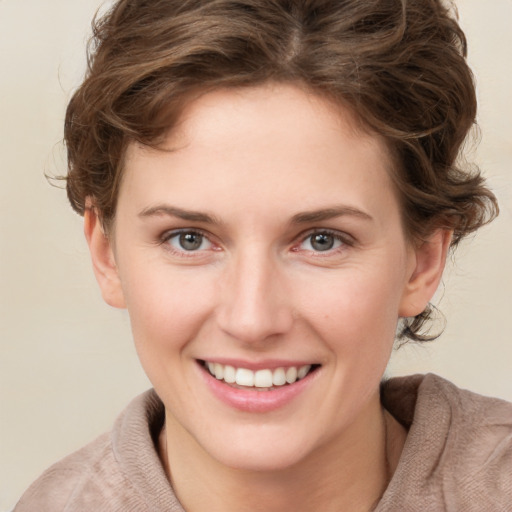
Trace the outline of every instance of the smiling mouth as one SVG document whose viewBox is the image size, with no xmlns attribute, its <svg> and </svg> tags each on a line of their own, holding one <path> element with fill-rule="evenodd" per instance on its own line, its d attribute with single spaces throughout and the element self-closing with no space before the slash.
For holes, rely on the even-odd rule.
<svg viewBox="0 0 512 512">
<path fill-rule="evenodd" d="M 257 391 L 272 391 L 293 384 L 298 381 L 303 379 L 317 369 L 321 365 L 315 364 L 310 364 L 299 366 L 281 367 L 273 369 L 260 369 L 255 371 L 245 368 L 204 361 L 199 361 L 202 365 L 211 376 L 235 388 L 244 389 L 251 389 Z"/>
</svg>

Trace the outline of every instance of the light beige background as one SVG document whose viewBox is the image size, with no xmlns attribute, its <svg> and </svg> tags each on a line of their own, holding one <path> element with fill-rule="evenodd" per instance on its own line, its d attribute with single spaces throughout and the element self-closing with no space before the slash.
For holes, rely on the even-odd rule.
<svg viewBox="0 0 512 512">
<path fill-rule="evenodd" d="M 84 69 L 84 46 L 92 15 L 100 4 L 99 0 L 0 0 L 0 455 L 0 510 L 8 510 L 27 485 L 50 463 L 76 449 L 107 429 L 129 399 L 150 385 L 140 369 L 132 347 L 127 315 L 103 305 L 93 278 L 81 229 L 81 219 L 70 211 L 64 192 L 48 185 L 43 172 L 57 173 L 65 171 L 63 150 L 59 143 L 65 106 Z M 399 350 L 388 371 L 392 374 L 434 371 L 465 387 L 512 400 L 512 337 L 510 333 L 512 298 L 512 71 L 510 64 L 512 0 L 459 0 L 459 12 L 470 43 L 470 59 L 477 77 L 483 140 L 471 157 L 483 168 L 503 207 L 499 220 L 458 251 L 456 261 L 447 272 L 440 305 L 449 320 L 444 337 L 427 347 L 414 346 Z"/>
</svg>

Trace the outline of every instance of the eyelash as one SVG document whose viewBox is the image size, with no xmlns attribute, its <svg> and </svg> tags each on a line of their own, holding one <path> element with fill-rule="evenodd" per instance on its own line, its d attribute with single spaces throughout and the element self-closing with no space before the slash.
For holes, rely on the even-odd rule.
<svg viewBox="0 0 512 512">
<path fill-rule="evenodd" d="M 312 237 L 320 235 L 326 235 L 332 237 L 335 242 L 339 242 L 341 246 L 323 251 L 317 251 L 306 249 L 306 251 L 314 255 L 314 257 L 327 257 L 335 255 L 355 245 L 355 240 L 348 234 L 337 231 L 326 229 L 313 229 L 299 236 L 299 242 L 292 247 L 292 252 L 299 252 L 303 249 L 299 247 L 309 239 L 312 239 Z"/>
<path fill-rule="evenodd" d="M 174 239 L 175 239 L 184 234 L 192 234 L 199 235 L 209 242 L 213 247 L 217 247 L 211 239 L 212 235 L 197 228 L 184 228 L 165 232 L 160 238 L 160 245 L 164 246 L 166 250 L 180 257 L 197 257 L 197 255 L 203 253 L 205 250 L 184 250 L 186 249 L 179 250 L 173 247 L 169 242 Z"/>
<path fill-rule="evenodd" d="M 298 252 L 305 251 L 313 254 L 317 257 L 327 257 L 342 251 L 355 245 L 355 241 L 350 235 L 336 231 L 327 229 L 313 229 L 301 234 L 295 239 L 299 241 L 293 245 L 291 249 L 294 252 Z M 205 249 L 201 250 L 191 250 L 187 251 L 186 249 L 179 250 L 171 246 L 170 241 L 184 234 L 192 234 L 199 235 L 209 242 L 213 248 L 212 250 L 219 250 L 219 246 L 212 241 L 212 235 L 209 233 L 197 228 L 185 228 L 177 230 L 167 231 L 160 237 L 160 245 L 164 245 L 166 250 L 180 257 L 197 257 L 199 254 L 204 253 Z M 335 242 L 339 242 L 341 245 L 337 247 L 323 251 L 305 250 L 299 247 L 315 235 L 326 235 L 332 237 Z"/>
</svg>

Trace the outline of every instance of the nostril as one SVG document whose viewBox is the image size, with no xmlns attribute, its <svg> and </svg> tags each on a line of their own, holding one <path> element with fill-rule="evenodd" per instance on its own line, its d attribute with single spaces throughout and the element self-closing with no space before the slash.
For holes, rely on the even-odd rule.
<svg viewBox="0 0 512 512">
<path fill-rule="evenodd" d="M 255 304 L 245 307 L 241 304 L 237 304 L 231 310 L 219 315 L 217 321 L 220 329 L 231 337 L 241 342 L 248 343 L 258 343 L 270 341 L 276 337 L 285 334 L 289 332 L 293 325 L 294 317 L 291 311 L 287 311 L 285 307 L 273 306 L 267 303 L 263 306 L 259 306 Z"/>
</svg>

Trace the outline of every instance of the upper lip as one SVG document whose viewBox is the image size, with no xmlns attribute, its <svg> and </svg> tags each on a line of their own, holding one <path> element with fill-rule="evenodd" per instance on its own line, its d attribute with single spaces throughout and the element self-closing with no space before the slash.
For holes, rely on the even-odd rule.
<svg viewBox="0 0 512 512">
<path fill-rule="evenodd" d="M 301 360 L 269 359 L 257 361 L 250 361 L 241 359 L 213 357 L 207 358 L 199 359 L 199 361 L 204 361 L 212 363 L 217 363 L 225 366 L 228 365 L 237 368 L 243 368 L 254 371 L 265 369 L 273 370 L 279 368 L 299 367 L 307 365 L 312 365 L 319 364 L 311 360 Z"/>
</svg>

